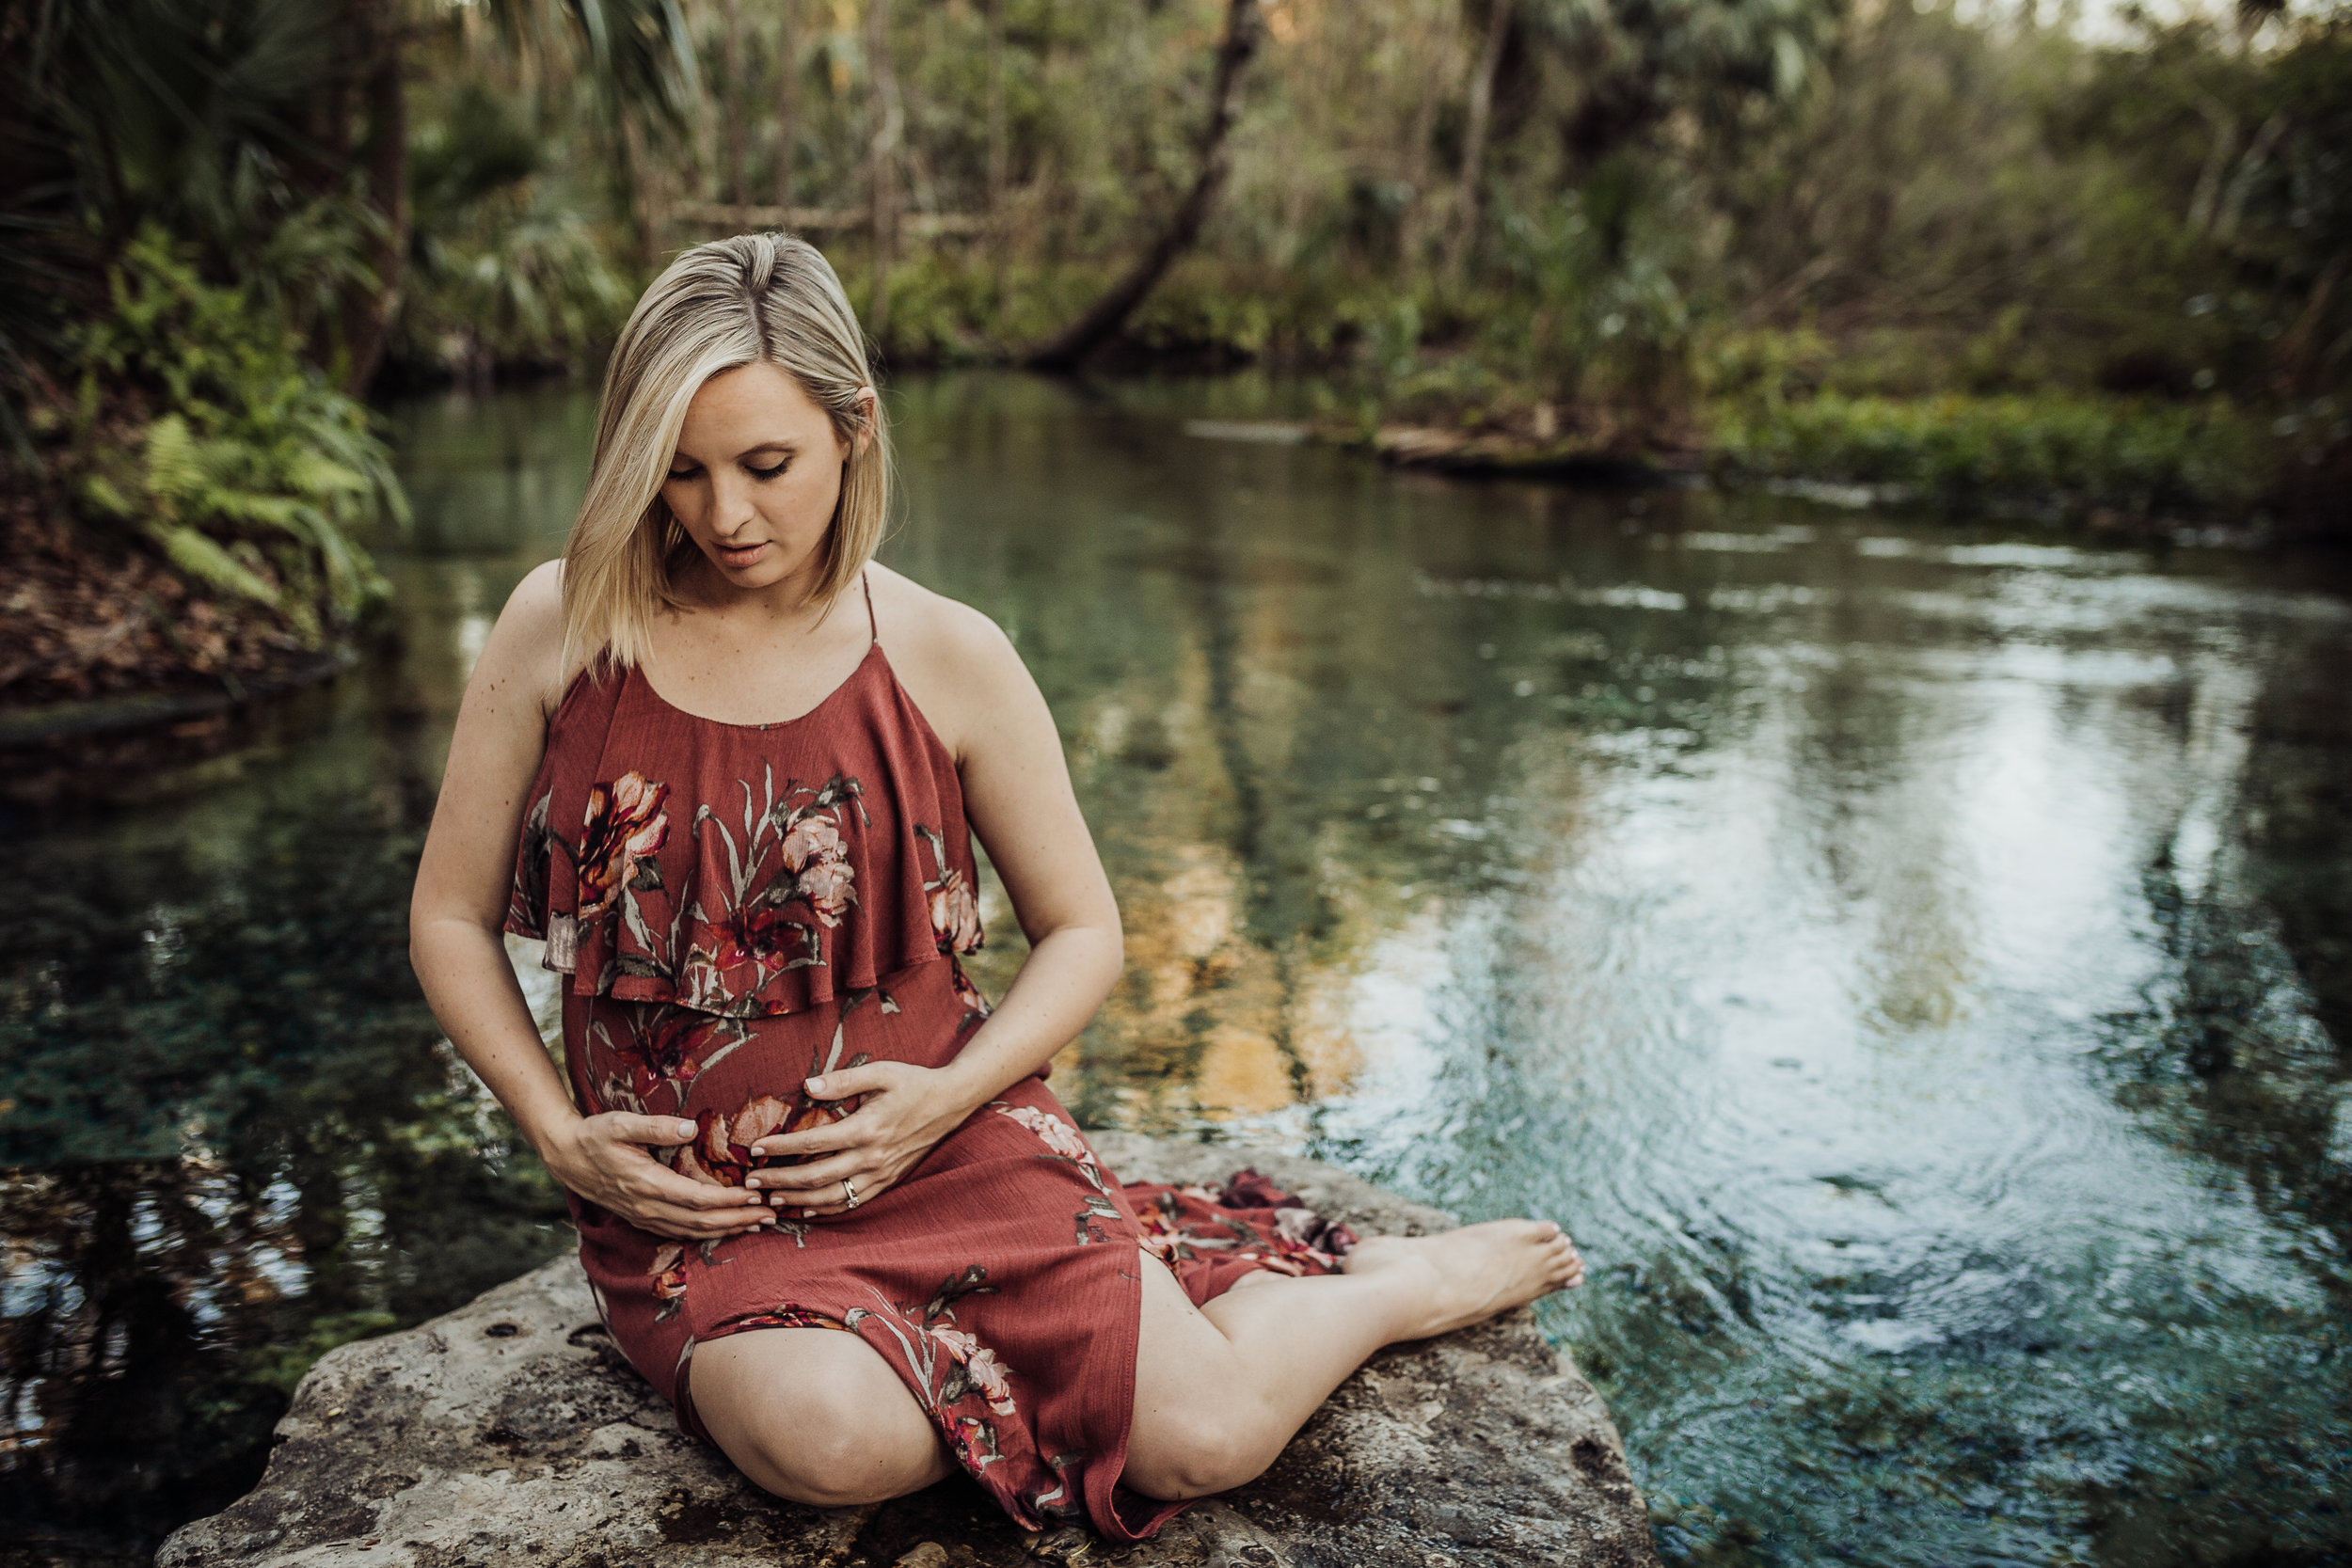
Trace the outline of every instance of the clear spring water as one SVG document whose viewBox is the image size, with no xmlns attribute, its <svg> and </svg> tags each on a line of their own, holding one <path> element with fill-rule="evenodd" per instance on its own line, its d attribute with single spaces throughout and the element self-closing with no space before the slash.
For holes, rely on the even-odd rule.
<svg viewBox="0 0 2352 1568">
<path fill-rule="evenodd" d="M 1246 382 L 1093 388 L 977 374 L 915 380 L 895 392 L 908 520 L 884 558 L 1007 626 L 1051 700 L 1129 927 L 1129 975 L 1056 1077 L 1089 1121 L 1279 1141 L 1474 1217 L 1533 1211 L 1568 1222 L 1596 1265 L 1593 1284 L 1543 1315 L 1610 1396 L 1672 1560 L 1716 1563 L 2254 1563 L 2352 1560 L 2345 1237 L 2352 1210 L 2352 610 L 2344 563 L 1866 512 L 1758 495 L 1608 492 L 1399 476 L 1331 450 L 1188 436 L 1184 420 L 1279 413 L 1303 393 Z M 557 547 L 581 483 L 590 401 L 545 391 L 413 404 L 399 417 L 420 527 L 389 554 L 402 645 L 186 762 L 104 768 L 7 816 L 20 895 L 0 921 L 0 1221 L 8 1231 L 6 1507 L 37 1560 L 108 1560 L 250 1483 L 286 1387 L 318 1348 L 440 1309 L 564 1243 L 553 1193 L 437 1040 L 405 971 L 405 891 L 462 678 L 512 582 Z M 1021 943 L 999 896 L 982 983 L 1002 986 Z"/>
</svg>

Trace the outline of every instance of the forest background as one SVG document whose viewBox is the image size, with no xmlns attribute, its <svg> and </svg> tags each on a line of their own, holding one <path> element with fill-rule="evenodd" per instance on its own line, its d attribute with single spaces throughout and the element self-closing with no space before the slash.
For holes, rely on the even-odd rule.
<svg viewBox="0 0 2352 1568">
<path fill-rule="evenodd" d="M 474 388 L 550 372 L 592 376 L 638 292 L 672 253 L 702 238 L 781 223 L 825 246 L 890 367 L 965 362 L 1316 372 L 1324 434 L 1412 462 L 1612 475 L 1705 469 L 1723 482 L 1820 483 L 2127 530 L 2201 521 L 2344 535 L 2352 466 L 2352 7 L 2251 4 L 2227 14 L 1899 0 L 0 0 L 0 707 L 174 682 L 255 682 L 343 644 L 383 590 L 366 546 L 405 510 L 367 399 L 445 382 Z"/>
</svg>

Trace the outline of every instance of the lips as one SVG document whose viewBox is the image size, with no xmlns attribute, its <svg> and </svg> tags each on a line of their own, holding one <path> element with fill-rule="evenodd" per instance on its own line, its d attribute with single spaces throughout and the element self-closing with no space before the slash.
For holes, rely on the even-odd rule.
<svg viewBox="0 0 2352 1568">
<path fill-rule="evenodd" d="M 756 563 L 762 557 L 768 546 L 767 541 L 744 546 L 715 546 L 716 551 L 723 564 L 738 570 Z"/>
</svg>

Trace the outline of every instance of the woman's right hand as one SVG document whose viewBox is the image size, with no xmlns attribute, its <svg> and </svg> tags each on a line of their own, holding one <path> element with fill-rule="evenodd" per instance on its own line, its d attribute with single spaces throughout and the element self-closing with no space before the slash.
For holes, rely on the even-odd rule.
<svg viewBox="0 0 2352 1568">
<path fill-rule="evenodd" d="M 574 1121 L 550 1139 L 542 1158 L 560 1182 L 571 1192 L 650 1233 L 679 1241 L 720 1239 L 774 1224 L 774 1212 L 763 1201 L 738 1189 L 694 1181 L 661 1164 L 647 1150 L 690 1143 L 698 1132 L 692 1120 L 611 1111 Z"/>
</svg>

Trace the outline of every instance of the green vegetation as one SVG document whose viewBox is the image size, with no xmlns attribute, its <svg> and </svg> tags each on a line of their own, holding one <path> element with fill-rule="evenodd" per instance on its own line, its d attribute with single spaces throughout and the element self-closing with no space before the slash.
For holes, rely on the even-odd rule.
<svg viewBox="0 0 2352 1568">
<path fill-rule="evenodd" d="M 404 522 L 406 509 L 361 395 L 423 356 L 479 380 L 497 363 L 588 371 L 634 294 L 628 246 L 591 214 L 606 208 L 610 174 L 550 171 L 548 151 L 560 146 L 569 170 L 610 170 L 614 150 L 676 118 L 694 70 L 667 0 L 581 0 L 548 8 L 510 0 L 461 7 L 370 0 L 337 7 L 217 0 L 0 0 L 0 568 L 21 586 L 0 605 L 0 704 L 193 678 L 229 687 L 344 640 L 383 588 L 366 548 L 372 535 Z"/>
<path fill-rule="evenodd" d="M 1727 475 L 1798 478 L 1891 486 L 1952 507 L 1987 502 L 2030 507 L 2054 503 L 2141 515 L 2243 509 L 2260 500 L 2277 469 L 2277 444 L 2220 401 L 2176 405 L 2141 400 L 2042 392 L 1902 399 L 1826 394 L 1779 407 L 1727 411 L 1717 424 L 1713 456 Z"/>
<path fill-rule="evenodd" d="M 781 222 L 826 245 L 892 362 L 1263 364 L 1329 375 L 1355 426 L 1431 428 L 1500 454 L 1709 462 L 1718 473 L 1899 483 L 1955 503 L 2271 517 L 2340 528 L 2352 469 L 2352 20 L 2342 0 L 2156 19 L 2127 8 L 2089 34 L 2071 11 L 1915 0 L 1686 0 L 1675 7 L 1558 0 L 709 0 L 230 5 L 229 0 L 0 0 L 0 436 L 14 467 L 0 513 L 104 519 L 198 593 L 305 647 L 346 626 L 370 591 L 364 538 L 399 510 L 359 412 L 333 399 L 438 381 L 594 371 L 638 289 L 683 244 Z M 84 686 L 58 631 L 49 661 L 0 666 L 0 691 Z M 183 372 L 161 344 L 188 330 L 202 365 Z"/>
<path fill-rule="evenodd" d="M 315 647 L 386 590 L 358 538 L 364 525 L 407 515 L 387 451 L 357 402 L 326 386 L 318 369 L 303 361 L 291 327 L 245 291 L 205 285 L 159 228 L 149 227 L 110 272 L 108 312 L 73 329 L 70 362 L 78 372 L 67 441 L 55 463 L 86 515 L 140 531 L 181 572 L 207 587 L 260 603 L 283 619 L 306 647 Z M 142 402 L 164 411 L 142 422 L 124 411 Z M 56 409 L 39 409 L 36 428 L 58 422 Z"/>
</svg>

